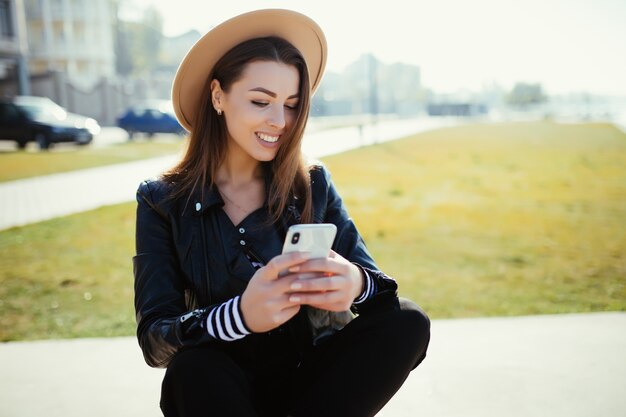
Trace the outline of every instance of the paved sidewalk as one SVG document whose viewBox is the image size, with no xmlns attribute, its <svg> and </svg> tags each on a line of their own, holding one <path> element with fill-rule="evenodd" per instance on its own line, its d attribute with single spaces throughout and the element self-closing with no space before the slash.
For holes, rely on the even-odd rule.
<svg viewBox="0 0 626 417">
<path fill-rule="evenodd" d="M 450 320 L 435 320 L 432 324 L 432 340 L 427 359 L 409 378 L 399 392 L 377 416 L 382 417 L 413 417 L 418 416 L 441 417 L 578 417 L 626 415 L 626 397 L 623 390 L 626 385 L 626 313 L 593 313 L 585 314 Z M 0 343 L 0 416 L 15 417 L 45 416 L 49 417 L 110 416 L 148 417 L 161 415 L 158 406 L 159 391 L 163 370 L 151 369 L 144 363 L 135 338 L 126 338 Z"/>
<path fill-rule="evenodd" d="M 162 171 L 174 165 L 178 156 L 163 157 L 51 175 L 8 182 L 0 183 L 0 230 L 88 210 L 107 205 L 135 200 L 135 193 L 140 182 L 145 179 L 157 176 Z M 456 123 L 453 119 L 441 119 L 423 118 L 414 119 L 385 121 L 373 126 L 365 126 L 361 131 L 356 127 L 340 128 L 307 134 L 303 143 L 303 153 L 315 158 L 344 151 L 361 146 L 396 139 L 407 135 Z"/>
<path fill-rule="evenodd" d="M 24 225 L 97 208 L 103 206 L 126 202 L 134 199 L 137 188 L 142 180 L 152 177 L 173 164 L 176 159 L 175 155 L 132 162 L 82 170 L 2 183 L 0 185 L 0 230 L 16 226 Z"/>
</svg>

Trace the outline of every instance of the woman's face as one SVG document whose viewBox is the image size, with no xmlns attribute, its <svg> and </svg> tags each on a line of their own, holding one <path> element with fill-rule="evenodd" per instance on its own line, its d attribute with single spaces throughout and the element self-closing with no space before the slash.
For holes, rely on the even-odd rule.
<svg viewBox="0 0 626 417">
<path fill-rule="evenodd" d="M 222 109 L 226 124 L 228 136 L 228 152 L 241 152 L 257 161 L 269 161 L 274 159 L 279 148 L 286 139 L 282 135 L 289 131 L 295 120 L 297 111 L 299 84 L 299 74 L 296 68 L 282 63 L 267 61 L 257 61 L 248 64 L 244 70 L 240 79 L 232 84 L 228 93 L 221 91 L 219 103 L 216 107 Z"/>
</svg>

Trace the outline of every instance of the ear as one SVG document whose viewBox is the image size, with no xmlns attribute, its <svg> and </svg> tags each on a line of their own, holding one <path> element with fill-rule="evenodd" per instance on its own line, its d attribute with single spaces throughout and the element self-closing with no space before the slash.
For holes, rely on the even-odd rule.
<svg viewBox="0 0 626 417">
<path fill-rule="evenodd" d="M 220 83 L 217 79 L 213 79 L 211 82 L 210 86 L 211 92 L 211 99 L 213 107 L 217 110 L 217 109 L 221 108 L 223 93 Z"/>
</svg>

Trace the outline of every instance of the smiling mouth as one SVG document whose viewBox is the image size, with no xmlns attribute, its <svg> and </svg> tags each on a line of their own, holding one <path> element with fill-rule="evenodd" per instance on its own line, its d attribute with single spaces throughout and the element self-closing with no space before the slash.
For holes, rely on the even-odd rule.
<svg viewBox="0 0 626 417">
<path fill-rule="evenodd" d="M 256 135 L 258 138 L 264 141 L 269 143 L 273 143 L 277 142 L 280 136 L 273 136 L 257 132 Z"/>
</svg>

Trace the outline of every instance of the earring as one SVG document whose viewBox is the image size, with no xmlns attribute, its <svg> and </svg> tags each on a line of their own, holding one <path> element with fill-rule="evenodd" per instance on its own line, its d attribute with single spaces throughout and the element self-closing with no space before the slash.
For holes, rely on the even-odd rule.
<svg viewBox="0 0 626 417">
<path fill-rule="evenodd" d="M 217 115 L 220 116 L 222 115 L 222 110 L 220 109 L 216 109 Z"/>
</svg>

